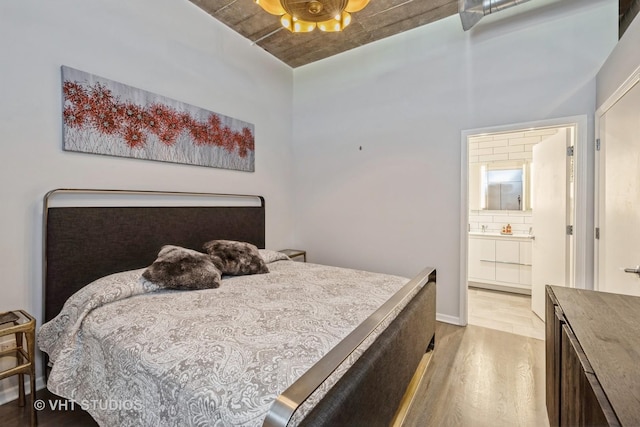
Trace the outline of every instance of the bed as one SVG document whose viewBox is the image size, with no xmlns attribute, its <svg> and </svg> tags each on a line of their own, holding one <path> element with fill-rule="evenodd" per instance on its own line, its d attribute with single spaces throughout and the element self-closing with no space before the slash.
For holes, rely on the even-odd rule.
<svg viewBox="0 0 640 427">
<path fill-rule="evenodd" d="M 265 248 L 265 200 L 258 196 L 132 191 L 63 189 L 49 192 L 44 199 L 44 323 L 61 318 L 74 325 L 73 334 L 61 330 L 52 342 L 61 342 L 54 352 L 53 366 L 47 368 L 50 391 L 81 403 L 101 425 L 260 425 L 268 426 L 303 425 L 390 425 L 420 362 L 435 343 L 435 270 L 427 267 L 412 279 L 291 261 Z M 159 290 L 138 277 L 156 258 L 161 247 L 168 244 L 200 250 L 205 242 L 217 239 L 247 242 L 258 247 L 269 268 L 269 273 L 225 278 L 218 289 L 191 291 Z M 113 284 L 122 287 L 110 294 L 103 305 L 93 303 L 106 297 L 86 294 Z M 236 395 L 229 394 L 231 377 L 245 381 Z M 278 339 L 265 325 L 277 325 L 290 335 Z M 65 308 L 65 301 L 90 301 L 83 307 Z M 235 328 L 232 344 L 218 345 Z M 258 348 L 251 354 L 244 348 L 255 344 Z M 284 300 L 304 294 L 307 300 Z M 342 294 L 353 287 L 355 295 Z"/>
</svg>

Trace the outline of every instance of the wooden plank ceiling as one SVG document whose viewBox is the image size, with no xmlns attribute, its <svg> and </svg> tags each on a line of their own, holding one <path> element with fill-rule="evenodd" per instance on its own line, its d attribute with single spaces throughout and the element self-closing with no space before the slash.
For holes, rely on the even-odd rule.
<svg viewBox="0 0 640 427">
<path fill-rule="evenodd" d="M 380 39 L 418 27 L 458 13 L 458 0 L 372 0 L 362 11 L 352 14 L 352 22 L 343 32 L 333 33 L 324 33 L 317 29 L 310 33 L 294 34 L 281 27 L 278 17 L 267 13 L 252 0 L 189 0 L 193 3 L 218 20 L 245 37 L 293 68 L 326 58 Z M 638 12 L 640 0 L 619 0 L 620 36 Z"/>
<path fill-rule="evenodd" d="M 189 0 L 209 14 L 290 66 L 295 68 L 363 45 L 458 13 L 458 0 L 372 0 L 362 11 L 352 14 L 352 22 L 344 31 L 336 33 L 325 33 L 317 29 L 310 33 L 292 33 L 280 26 L 278 17 L 267 13 L 252 0 Z"/>
</svg>

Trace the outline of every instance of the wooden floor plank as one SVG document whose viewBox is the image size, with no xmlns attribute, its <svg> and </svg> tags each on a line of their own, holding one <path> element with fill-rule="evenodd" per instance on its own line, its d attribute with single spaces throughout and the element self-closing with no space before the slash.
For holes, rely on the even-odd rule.
<svg viewBox="0 0 640 427">
<path fill-rule="evenodd" d="M 535 315 L 531 309 L 531 296 L 490 290 L 470 287 L 468 291 L 468 301 L 469 313 L 468 320 L 469 324 L 500 330 L 543 340 L 545 331 L 543 321 Z"/>
<path fill-rule="evenodd" d="M 462 327 L 439 323 L 436 332 L 436 346 L 428 369 L 416 394 L 414 404 L 405 420 L 405 426 L 421 427 L 434 426 L 472 426 L 476 427 L 521 426 L 543 427 L 547 425 L 544 395 L 544 341 L 472 325 Z"/>
</svg>

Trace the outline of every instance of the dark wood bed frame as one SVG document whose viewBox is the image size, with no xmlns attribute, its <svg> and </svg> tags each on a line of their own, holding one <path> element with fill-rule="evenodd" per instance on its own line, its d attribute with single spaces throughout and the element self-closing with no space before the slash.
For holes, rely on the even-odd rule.
<svg viewBox="0 0 640 427">
<path fill-rule="evenodd" d="M 224 239 L 250 242 L 260 248 L 265 248 L 265 203 L 263 197 L 241 195 L 115 190 L 57 189 L 45 195 L 43 220 L 44 256 L 43 322 L 51 320 L 58 314 L 69 297 L 88 283 L 111 273 L 146 267 L 154 261 L 161 246 L 169 243 L 201 251 L 204 242 L 214 239 Z M 404 296 L 416 288 L 421 288 L 410 302 L 303 420 L 301 425 L 317 426 L 356 425 L 389 425 L 425 352 L 433 347 L 435 334 L 435 269 L 426 268 L 276 399 L 264 422 L 265 426 L 285 426 L 297 408 L 376 327 Z M 247 200 L 249 205 L 201 206 L 166 206 L 165 202 L 141 206 L 82 206 L 63 204 L 56 206 L 55 199 L 69 195 L 80 198 L 96 196 L 106 198 L 124 196 L 139 199 L 169 198 L 179 200 L 194 198 Z"/>
</svg>

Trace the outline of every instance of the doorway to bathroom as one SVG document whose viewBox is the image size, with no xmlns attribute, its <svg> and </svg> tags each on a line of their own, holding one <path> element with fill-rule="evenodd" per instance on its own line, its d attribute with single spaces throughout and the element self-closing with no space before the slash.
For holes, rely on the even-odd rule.
<svg viewBox="0 0 640 427">
<path fill-rule="evenodd" d="M 576 279 L 576 253 L 583 250 L 576 243 L 577 226 L 585 219 L 576 214 L 582 201 L 583 161 L 586 138 L 586 117 L 569 118 L 464 131 L 462 136 L 463 204 L 463 230 L 461 242 L 461 272 L 461 303 L 470 323 L 516 333 L 530 325 L 538 330 L 532 334 L 520 334 L 538 337 L 544 317 L 544 286 L 548 284 L 573 287 Z"/>
</svg>

